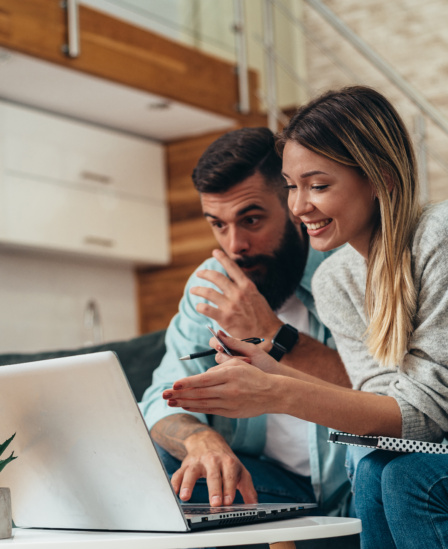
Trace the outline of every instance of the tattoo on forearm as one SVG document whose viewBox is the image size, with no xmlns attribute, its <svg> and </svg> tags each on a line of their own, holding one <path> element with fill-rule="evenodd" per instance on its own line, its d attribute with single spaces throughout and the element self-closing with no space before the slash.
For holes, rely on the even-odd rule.
<svg viewBox="0 0 448 549">
<path fill-rule="evenodd" d="M 207 425 L 200 423 L 198 419 L 192 416 L 185 414 L 177 414 L 165 418 L 159 421 L 151 430 L 151 435 L 154 441 L 179 460 L 183 460 L 187 454 L 184 442 L 187 438 L 193 434 L 212 429 Z"/>
</svg>

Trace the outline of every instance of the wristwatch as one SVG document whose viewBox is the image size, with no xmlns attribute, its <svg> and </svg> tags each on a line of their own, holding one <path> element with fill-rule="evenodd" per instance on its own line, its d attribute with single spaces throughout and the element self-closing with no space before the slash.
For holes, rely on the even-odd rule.
<svg viewBox="0 0 448 549">
<path fill-rule="evenodd" d="M 299 333 L 297 329 L 292 326 L 288 324 L 283 324 L 277 332 L 272 340 L 273 347 L 271 349 L 268 354 L 278 361 L 282 358 L 284 354 L 290 352 L 294 346 L 299 340 Z"/>
</svg>

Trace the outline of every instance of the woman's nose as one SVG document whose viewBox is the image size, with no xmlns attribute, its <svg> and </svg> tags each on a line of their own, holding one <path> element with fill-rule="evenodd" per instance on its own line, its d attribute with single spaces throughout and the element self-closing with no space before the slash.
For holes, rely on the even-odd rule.
<svg viewBox="0 0 448 549">
<path fill-rule="evenodd" d="M 290 194 L 288 200 L 288 206 L 292 213 L 295 217 L 299 217 L 313 210 L 313 206 L 309 200 L 306 193 L 298 190 Z"/>
</svg>

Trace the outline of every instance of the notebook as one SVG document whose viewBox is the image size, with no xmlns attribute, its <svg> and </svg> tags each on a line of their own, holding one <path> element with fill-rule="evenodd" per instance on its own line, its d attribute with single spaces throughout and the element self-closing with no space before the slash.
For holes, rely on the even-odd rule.
<svg viewBox="0 0 448 549">
<path fill-rule="evenodd" d="M 239 505 L 217 508 L 181 504 L 174 492 L 150 436 L 132 392 L 116 355 L 111 351 L 0 367 L 0 403 L 1 431 L 4 439 L 16 432 L 11 448 L 18 457 L 1 472 L 1 485 L 11 488 L 13 520 L 18 527 L 138 531 L 183 532 L 199 529 L 297 517 L 316 505 L 304 503 L 272 505 Z"/>
<path fill-rule="evenodd" d="M 358 446 L 370 447 L 373 449 L 378 449 L 408 453 L 418 452 L 423 453 L 444 454 L 448 454 L 448 444 L 442 443 L 436 443 L 413 440 L 382 436 L 376 436 L 366 435 L 362 436 L 339 432 L 332 432 L 329 437 L 329 442 Z"/>
</svg>

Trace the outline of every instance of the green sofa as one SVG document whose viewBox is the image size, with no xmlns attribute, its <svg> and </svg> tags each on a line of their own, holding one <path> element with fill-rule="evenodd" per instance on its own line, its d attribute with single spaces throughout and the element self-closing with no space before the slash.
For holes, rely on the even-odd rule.
<svg viewBox="0 0 448 549">
<path fill-rule="evenodd" d="M 159 364 L 165 352 L 165 329 L 124 341 L 120 341 L 73 349 L 33 353 L 12 353 L 0 355 L 0 366 L 25 362 L 31 362 L 40 360 L 98 352 L 108 350 L 114 351 L 118 356 L 137 401 L 140 401 L 145 389 L 151 384 L 153 371 Z"/>
</svg>

